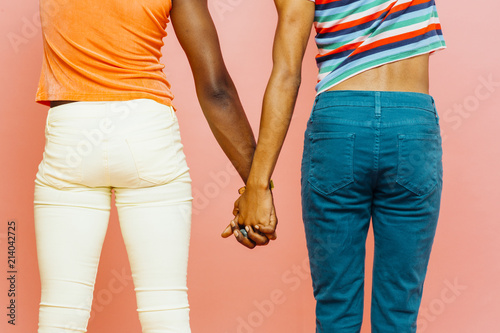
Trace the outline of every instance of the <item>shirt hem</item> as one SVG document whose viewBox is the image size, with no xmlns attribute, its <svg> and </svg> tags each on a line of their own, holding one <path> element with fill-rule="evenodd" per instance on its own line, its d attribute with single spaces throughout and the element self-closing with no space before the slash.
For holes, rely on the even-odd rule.
<svg viewBox="0 0 500 333">
<path fill-rule="evenodd" d="M 48 106 L 50 107 L 50 101 L 61 100 L 89 101 L 122 101 L 134 99 L 144 98 L 148 98 L 165 105 L 171 107 L 176 111 L 176 109 L 172 102 L 172 98 L 164 97 L 159 97 L 152 94 L 139 92 L 138 93 L 116 94 L 63 94 L 55 95 L 37 94 L 35 100 L 36 103 Z"/>
</svg>

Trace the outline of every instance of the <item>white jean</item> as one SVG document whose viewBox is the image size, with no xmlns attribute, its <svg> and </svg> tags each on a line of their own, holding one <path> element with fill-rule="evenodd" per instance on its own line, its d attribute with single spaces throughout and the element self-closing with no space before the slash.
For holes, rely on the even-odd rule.
<svg viewBox="0 0 500 333">
<path fill-rule="evenodd" d="M 120 226 L 129 259 L 142 333 L 189 333 L 189 307 L 186 281 L 192 205 L 191 181 L 181 142 L 177 118 L 172 108 L 149 99 L 136 99 L 127 101 L 87 101 L 65 104 L 49 109 L 45 129 L 45 147 L 35 180 L 34 199 L 34 214 L 37 252 L 41 285 L 38 333 L 63 333 L 86 332 L 91 310 L 94 287 L 100 255 L 108 224 L 112 191 L 114 191 Z"/>
</svg>

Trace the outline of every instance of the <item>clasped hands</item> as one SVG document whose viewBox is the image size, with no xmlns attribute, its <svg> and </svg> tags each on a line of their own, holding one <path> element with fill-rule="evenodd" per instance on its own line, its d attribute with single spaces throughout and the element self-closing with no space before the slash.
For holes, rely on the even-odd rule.
<svg viewBox="0 0 500 333">
<path fill-rule="evenodd" d="M 257 188 L 248 187 L 243 189 L 239 198 L 235 201 L 233 212 L 234 218 L 222 233 L 221 236 L 225 239 L 233 234 L 238 242 L 251 250 L 257 246 L 267 245 L 270 240 L 276 239 L 276 234 L 277 218 L 274 205 L 273 197 L 271 189 Z M 246 236 L 241 232 L 241 228 L 246 231 Z"/>
</svg>

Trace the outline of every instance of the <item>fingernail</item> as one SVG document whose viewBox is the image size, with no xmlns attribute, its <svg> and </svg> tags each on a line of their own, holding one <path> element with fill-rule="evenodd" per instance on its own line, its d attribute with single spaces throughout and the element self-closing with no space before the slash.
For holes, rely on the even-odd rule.
<svg viewBox="0 0 500 333">
<path fill-rule="evenodd" d="M 235 231 L 233 232 L 236 237 L 238 237 L 238 231 L 237 230 L 233 230 Z"/>
<path fill-rule="evenodd" d="M 245 229 L 248 233 L 250 231 L 250 227 L 249 226 L 245 226 Z"/>
<path fill-rule="evenodd" d="M 235 227 L 235 223 L 234 220 L 230 220 L 232 221 L 230 223 L 232 227 Z"/>
<path fill-rule="evenodd" d="M 259 230 L 261 228 L 259 227 L 261 226 L 257 225 L 256 224 L 255 229 Z"/>
</svg>

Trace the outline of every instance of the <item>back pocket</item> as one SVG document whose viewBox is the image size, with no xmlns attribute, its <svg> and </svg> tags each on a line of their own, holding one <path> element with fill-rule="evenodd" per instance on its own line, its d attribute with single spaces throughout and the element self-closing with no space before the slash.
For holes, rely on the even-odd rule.
<svg viewBox="0 0 500 333">
<path fill-rule="evenodd" d="M 353 160 L 355 133 L 333 132 L 315 133 L 310 134 L 310 161 L 308 182 L 318 191 L 327 195 L 332 193 L 354 181 L 353 172 Z"/>
<path fill-rule="evenodd" d="M 50 135 L 46 135 L 46 142 L 43 154 L 42 165 L 42 176 L 49 184 L 58 189 L 62 189 L 74 185 L 78 185 L 82 182 L 83 176 L 83 165 L 82 160 L 84 155 L 78 150 L 79 143 L 82 142 L 68 137 L 67 140 L 62 140 Z"/>
<path fill-rule="evenodd" d="M 127 136 L 126 141 L 132 154 L 135 163 L 139 178 L 153 184 L 164 184 L 175 178 L 176 172 L 180 166 L 179 159 L 177 152 L 176 141 L 175 141 L 170 128 L 158 132 L 156 131 L 139 135 Z"/>
<path fill-rule="evenodd" d="M 440 134 L 398 134 L 399 149 L 397 177 L 396 182 L 417 195 L 424 195 L 432 191 L 440 179 L 442 152 L 440 138 Z"/>
</svg>

